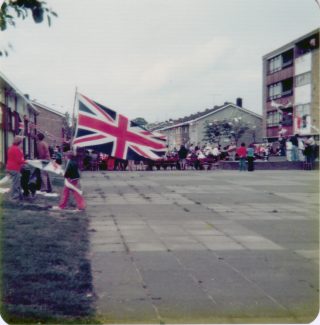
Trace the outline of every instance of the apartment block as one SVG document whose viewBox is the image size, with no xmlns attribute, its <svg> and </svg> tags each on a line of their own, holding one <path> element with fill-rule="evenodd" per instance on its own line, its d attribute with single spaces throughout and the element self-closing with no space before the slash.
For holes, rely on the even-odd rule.
<svg viewBox="0 0 320 325">
<path fill-rule="evenodd" d="M 263 123 L 264 137 L 271 142 L 276 141 L 281 135 L 286 137 L 296 134 L 306 137 L 312 135 L 319 140 L 319 127 L 320 93 L 319 82 L 320 78 L 319 49 L 319 37 L 320 29 L 317 29 L 267 54 L 263 58 Z"/>
</svg>

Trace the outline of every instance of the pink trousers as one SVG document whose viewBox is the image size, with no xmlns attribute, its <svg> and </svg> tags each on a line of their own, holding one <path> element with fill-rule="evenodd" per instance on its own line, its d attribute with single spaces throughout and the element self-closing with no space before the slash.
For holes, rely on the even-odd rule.
<svg viewBox="0 0 320 325">
<path fill-rule="evenodd" d="M 86 203 L 82 195 L 75 191 L 65 186 L 64 186 L 62 194 L 60 201 L 59 206 L 61 209 L 65 209 L 67 205 L 70 193 L 71 192 L 72 193 L 74 197 L 76 202 L 77 208 L 81 210 L 85 209 L 86 205 Z M 78 187 L 78 180 L 74 180 L 68 179 L 69 182 L 76 187 Z"/>
</svg>

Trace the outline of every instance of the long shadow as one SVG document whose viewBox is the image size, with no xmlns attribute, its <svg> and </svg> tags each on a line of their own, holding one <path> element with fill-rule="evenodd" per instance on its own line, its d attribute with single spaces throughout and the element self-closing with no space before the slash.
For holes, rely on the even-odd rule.
<svg viewBox="0 0 320 325">
<path fill-rule="evenodd" d="M 87 257 L 89 248 L 88 233 L 88 221 L 85 213 L 74 215 L 48 212 L 44 209 L 34 209 L 34 207 L 15 206 L 9 203 L 3 203 L 3 208 L 0 216 L 1 222 L 1 315 L 8 324 L 27 323 L 94 323 L 94 296 L 90 263 Z"/>
</svg>

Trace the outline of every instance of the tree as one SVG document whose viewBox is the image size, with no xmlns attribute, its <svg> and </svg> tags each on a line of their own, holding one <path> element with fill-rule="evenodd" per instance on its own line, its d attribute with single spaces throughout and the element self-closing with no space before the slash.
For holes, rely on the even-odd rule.
<svg viewBox="0 0 320 325">
<path fill-rule="evenodd" d="M 73 125 L 75 125 L 75 121 L 71 121 L 72 119 L 69 113 L 67 112 L 66 111 L 63 121 L 63 127 L 65 134 L 66 139 L 69 140 L 72 138 L 73 134 Z"/>
<path fill-rule="evenodd" d="M 30 12 L 35 23 L 42 23 L 45 15 L 47 17 L 47 21 L 49 26 L 51 26 L 51 16 L 57 17 L 57 14 L 52 10 L 46 6 L 46 2 L 39 0 L 4 0 L 0 8 L 0 30 L 5 31 L 9 25 L 14 26 L 17 19 L 24 19 L 28 17 Z M 0 49 L 0 56 L 4 55 L 8 56 L 8 51 L 5 49 Z M 13 47 L 10 44 L 9 47 Z"/>
<path fill-rule="evenodd" d="M 205 126 L 204 135 L 204 141 L 211 143 L 216 143 L 220 144 L 221 139 L 225 139 L 234 140 L 238 144 L 239 139 L 250 129 L 255 129 L 253 125 L 252 128 L 249 123 L 243 121 L 241 117 L 237 117 L 232 119 L 225 119 L 221 121 L 216 120 L 207 122 Z"/>
<path fill-rule="evenodd" d="M 216 143 L 220 144 L 220 142 L 223 138 L 228 137 L 229 137 L 229 131 L 230 125 L 225 121 L 220 121 L 214 120 L 206 123 L 204 133 L 204 138 L 203 140 L 208 142 L 211 144 Z"/>
<path fill-rule="evenodd" d="M 250 128 L 249 124 L 247 122 L 243 121 L 241 117 L 237 117 L 239 118 L 234 118 L 233 121 L 230 122 L 231 128 L 230 134 L 233 138 L 237 146 L 239 140 Z"/>
<path fill-rule="evenodd" d="M 132 122 L 133 122 L 139 126 L 145 127 L 148 123 L 145 119 L 141 117 L 138 117 L 132 120 Z"/>
</svg>

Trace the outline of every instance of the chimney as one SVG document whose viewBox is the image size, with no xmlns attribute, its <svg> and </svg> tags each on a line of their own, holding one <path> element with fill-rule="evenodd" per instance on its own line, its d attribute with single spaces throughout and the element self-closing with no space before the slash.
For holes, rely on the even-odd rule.
<svg viewBox="0 0 320 325">
<path fill-rule="evenodd" d="M 240 107 L 242 107 L 242 98 L 237 98 L 236 101 L 236 105 Z"/>
</svg>

